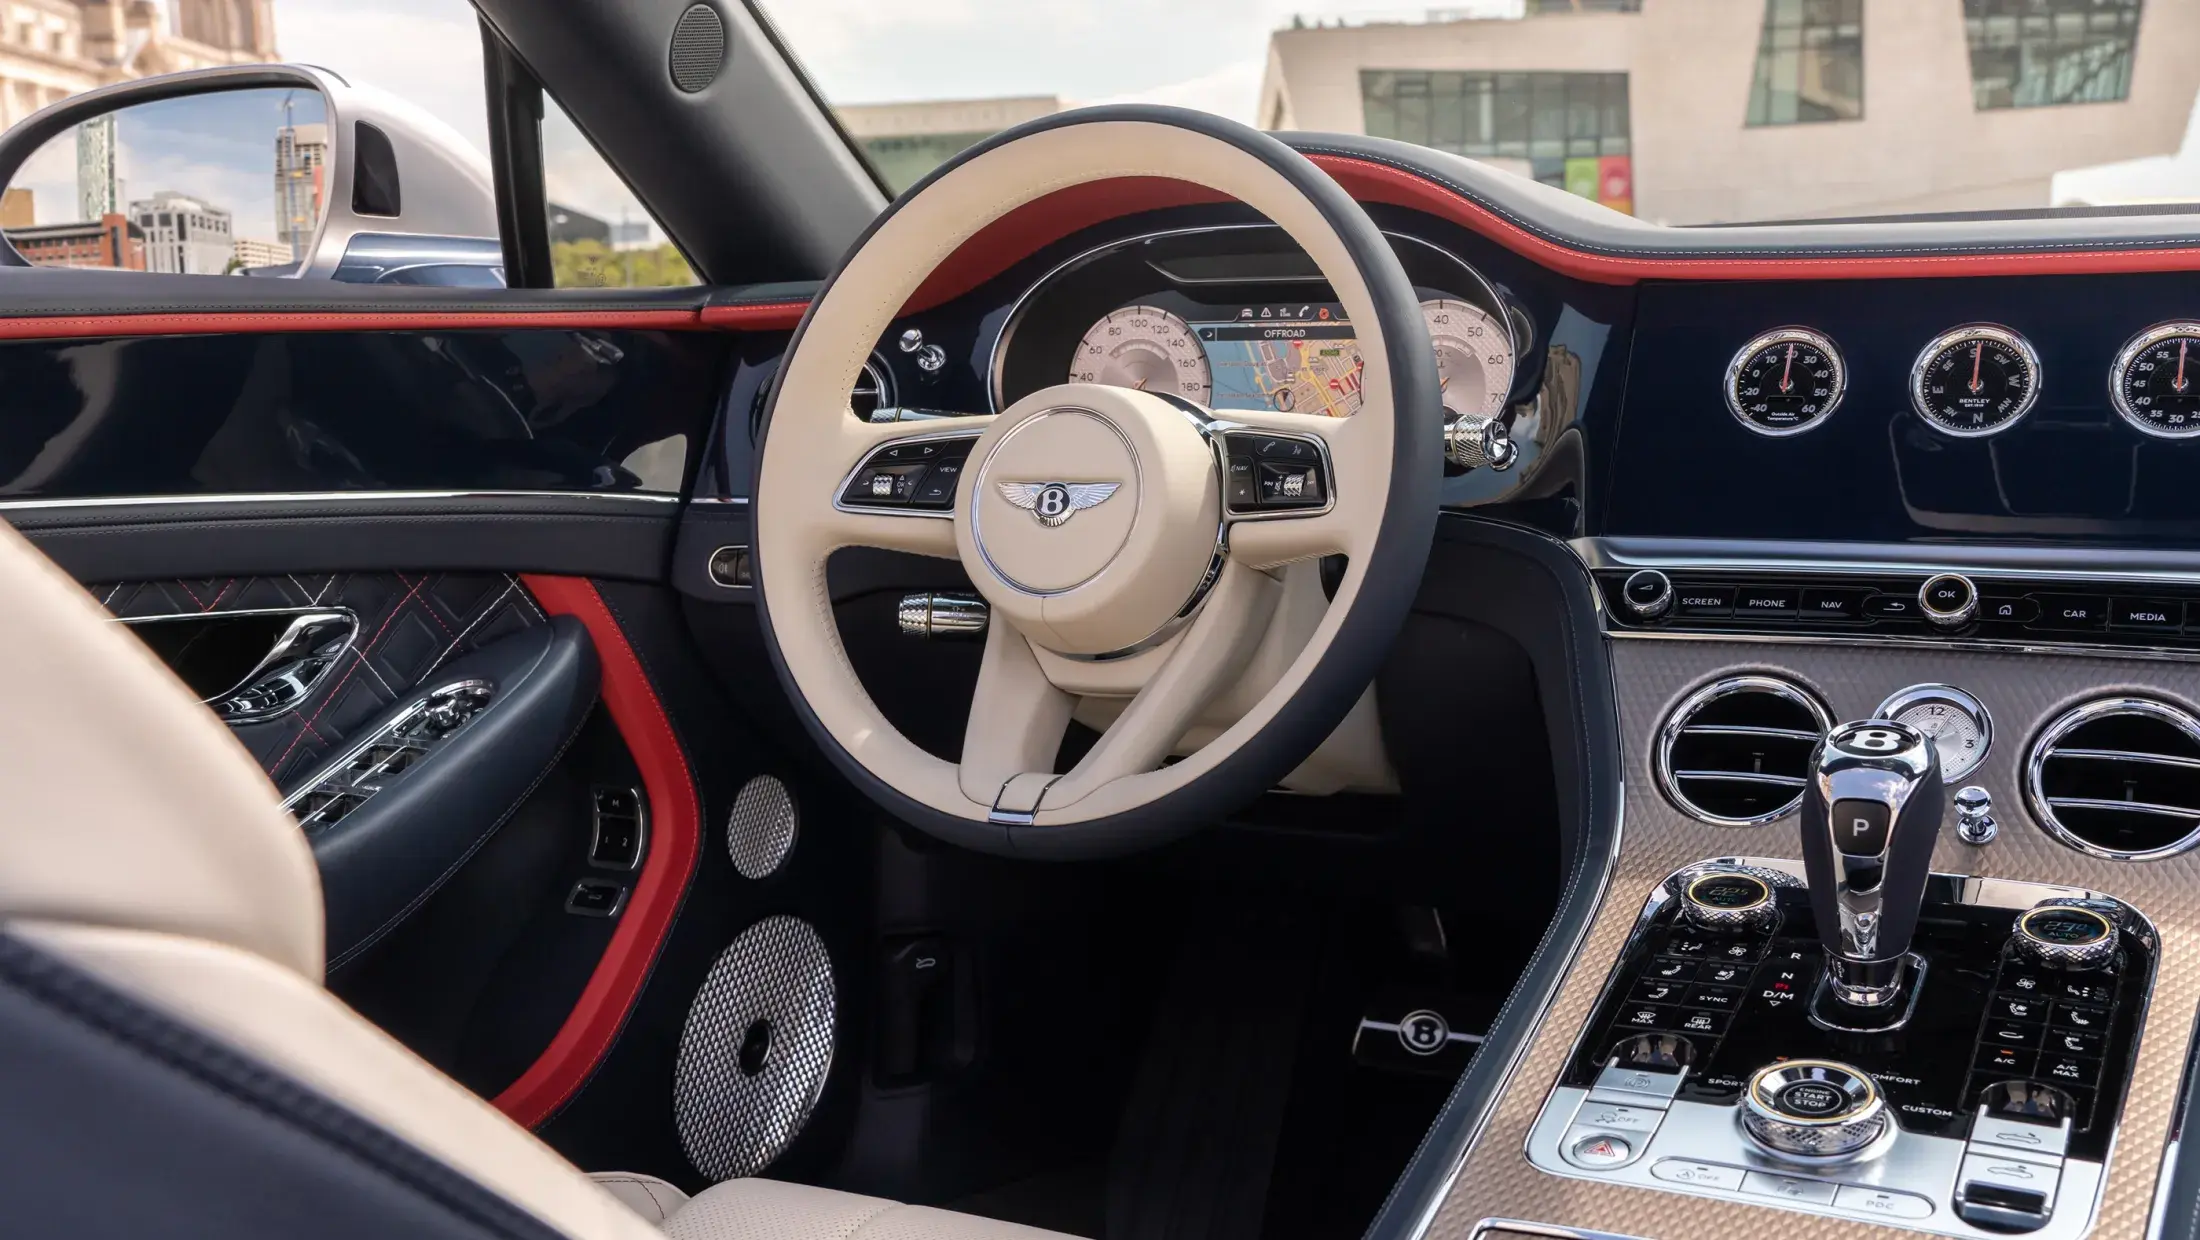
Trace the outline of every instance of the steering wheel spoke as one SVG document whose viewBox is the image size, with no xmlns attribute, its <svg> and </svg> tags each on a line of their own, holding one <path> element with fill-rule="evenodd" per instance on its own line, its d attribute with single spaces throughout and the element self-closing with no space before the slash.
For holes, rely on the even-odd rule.
<svg viewBox="0 0 2200 1240">
<path fill-rule="evenodd" d="M 1037 774 L 1051 781 L 1051 773 L 1074 706 L 1075 698 L 1050 683 L 1025 637 L 1008 623 L 990 624 L 964 739 L 958 777 L 964 795 L 973 802 L 990 807 L 999 804 L 1004 786 L 1022 776 Z"/>
<path fill-rule="evenodd" d="M 1230 411 L 1220 416 L 1227 421 L 1229 541 L 1232 561 L 1261 570 L 1334 554 L 1353 555 L 1379 527 L 1386 488 L 1370 485 L 1368 479 L 1387 475 L 1389 439 L 1371 432 L 1373 419 L 1337 419 L 1276 411 Z M 1371 472 L 1379 462 L 1383 475 Z"/>
</svg>

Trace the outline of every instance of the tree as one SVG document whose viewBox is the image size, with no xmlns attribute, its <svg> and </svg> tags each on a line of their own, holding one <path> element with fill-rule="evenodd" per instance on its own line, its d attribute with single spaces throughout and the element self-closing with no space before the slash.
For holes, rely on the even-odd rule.
<svg viewBox="0 0 2200 1240">
<path fill-rule="evenodd" d="M 694 284 L 698 280 L 679 250 L 669 243 L 646 249 L 615 251 L 601 241 L 588 238 L 552 243 L 553 272 L 557 287 L 667 287 Z"/>
</svg>

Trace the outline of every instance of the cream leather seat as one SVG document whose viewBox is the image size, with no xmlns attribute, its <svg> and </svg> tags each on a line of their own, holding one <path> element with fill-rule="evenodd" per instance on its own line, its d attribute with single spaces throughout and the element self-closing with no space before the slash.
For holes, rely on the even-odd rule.
<svg viewBox="0 0 2200 1240">
<path fill-rule="evenodd" d="M 323 987 L 323 917 L 317 871 L 303 837 L 246 751 L 141 644 L 15 533 L 0 525 L 0 912 L 0 1180 L 9 1236 L 521 1237 L 546 1240 L 1044 1240 L 1051 1232 L 774 1181 L 732 1181 L 687 1200 L 663 1182 L 613 1174 L 600 1184 L 336 1000 Z"/>
</svg>

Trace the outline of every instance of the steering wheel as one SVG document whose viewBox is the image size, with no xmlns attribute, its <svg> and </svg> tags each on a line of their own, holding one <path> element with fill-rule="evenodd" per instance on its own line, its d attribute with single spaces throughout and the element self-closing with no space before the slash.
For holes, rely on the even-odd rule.
<svg viewBox="0 0 2200 1240">
<path fill-rule="evenodd" d="M 1165 841 L 1244 806 L 1307 758 L 1359 699 L 1405 618 L 1433 541 L 1441 468 L 1441 398 L 1432 347 L 1413 288 L 1387 242 L 1359 205 L 1309 160 L 1264 133 L 1206 114 L 1146 105 L 1067 112 L 1010 130 L 960 155 L 901 197 L 858 241 L 797 328 L 768 403 L 752 491 L 753 575 L 768 649 L 797 713 L 838 768 L 884 809 L 936 837 L 983 852 L 1061 858 L 1119 854 Z M 1178 179 L 1241 201 L 1279 225 L 1315 262 L 1356 331 L 1361 352 L 1362 410 L 1345 419 L 1270 411 L 1214 413 L 1182 398 L 1073 382 L 1032 393 L 993 417 L 873 425 L 851 416 L 848 394 L 878 340 L 929 273 L 988 223 L 1030 201 L 1079 184 L 1129 177 Z M 826 581 L 827 558 L 856 545 L 959 560 L 992 612 L 959 764 L 935 757 L 899 734 L 868 697 L 840 641 Z M 1239 684 L 1279 609 L 1281 567 L 1334 554 L 1348 557 L 1342 580 L 1304 646 L 1270 661 L 1282 669 L 1249 709 L 1195 752 L 1165 764 L 1204 706 Z M 945 451 L 940 435 L 975 435 L 948 510 L 872 505 L 848 489 L 868 466 Z M 1128 701 L 1094 746 L 1065 773 L 1054 768 L 1074 706 L 1086 694 Z"/>
</svg>

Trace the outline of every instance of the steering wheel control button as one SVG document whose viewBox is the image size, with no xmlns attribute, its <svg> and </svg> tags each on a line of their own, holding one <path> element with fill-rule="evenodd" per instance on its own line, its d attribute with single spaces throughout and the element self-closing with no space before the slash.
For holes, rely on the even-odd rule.
<svg viewBox="0 0 2200 1240">
<path fill-rule="evenodd" d="M 2025 912 L 2016 921 L 2012 943 L 2021 956 L 2053 969 L 2076 970 L 2099 968 L 2113 961 L 2117 948 L 2117 931 L 2108 917 L 2094 909 L 2069 905 L 2044 905 Z"/>
<path fill-rule="evenodd" d="M 951 510 L 959 477 L 976 438 L 968 436 L 894 442 L 873 450 L 851 476 L 839 499 L 841 506 L 859 509 L 914 509 L 942 511 Z"/>
<path fill-rule="evenodd" d="M 1924 617 L 1935 626 L 1946 629 L 1960 628 L 1976 618 L 1979 598 L 1976 587 L 1968 577 L 1953 573 L 1937 575 L 1927 580 L 1919 591 L 1919 606 Z"/>
<path fill-rule="evenodd" d="M 1662 1159 L 1650 1168 L 1650 1174 L 1657 1179 L 1701 1189 L 1739 1191 L 1747 1173 L 1744 1169 L 1716 1164 L 1677 1159 Z"/>
<path fill-rule="evenodd" d="M 1640 1152 L 1627 1138 L 1608 1133 L 1590 1131 L 1569 1134 L 1563 1147 L 1568 1160 L 1578 1166 L 1592 1170 L 1604 1170 L 1623 1166 L 1633 1161 Z"/>
<path fill-rule="evenodd" d="M 1771 1064 L 1753 1074 L 1744 1090 L 1740 1115 L 1743 1131 L 1767 1153 L 1788 1159 L 1832 1160 L 1859 1155 L 1893 1130 L 1884 1099 L 1874 1080 L 1857 1068 L 1828 1060 L 1795 1060 Z"/>
<path fill-rule="evenodd" d="M 1285 512 L 1320 509 L 1329 502 L 1329 487 L 1321 446 L 1309 438 L 1264 433 L 1234 432 L 1226 435 L 1225 498 L 1232 513 Z"/>
<path fill-rule="evenodd" d="M 1835 1199 L 1836 1185 L 1818 1180 L 1749 1170 L 1745 1175 L 1741 1188 L 1743 1194 L 1775 1198 L 1812 1205 L 1831 1205 Z"/>
<path fill-rule="evenodd" d="M 1673 585 L 1665 573 L 1654 569 L 1637 570 L 1625 580 L 1621 593 L 1624 606 L 1633 617 L 1642 620 L 1655 620 L 1671 610 L 1674 598 Z"/>
<path fill-rule="evenodd" d="M 1853 1185 L 1839 1186 L 1832 1201 L 1835 1208 L 1861 1215 L 1907 1220 L 1916 1220 L 1930 1217 L 1934 1212 L 1934 1205 L 1929 1199 L 1915 1194 Z"/>
<path fill-rule="evenodd" d="M 1753 875 L 1734 873 L 1713 873 L 1699 876 L 1689 881 L 1683 892 L 1683 913 L 1692 924 L 1708 929 L 1731 931 L 1762 931 L 1771 929 L 1779 918 L 1770 884 Z"/>
</svg>

